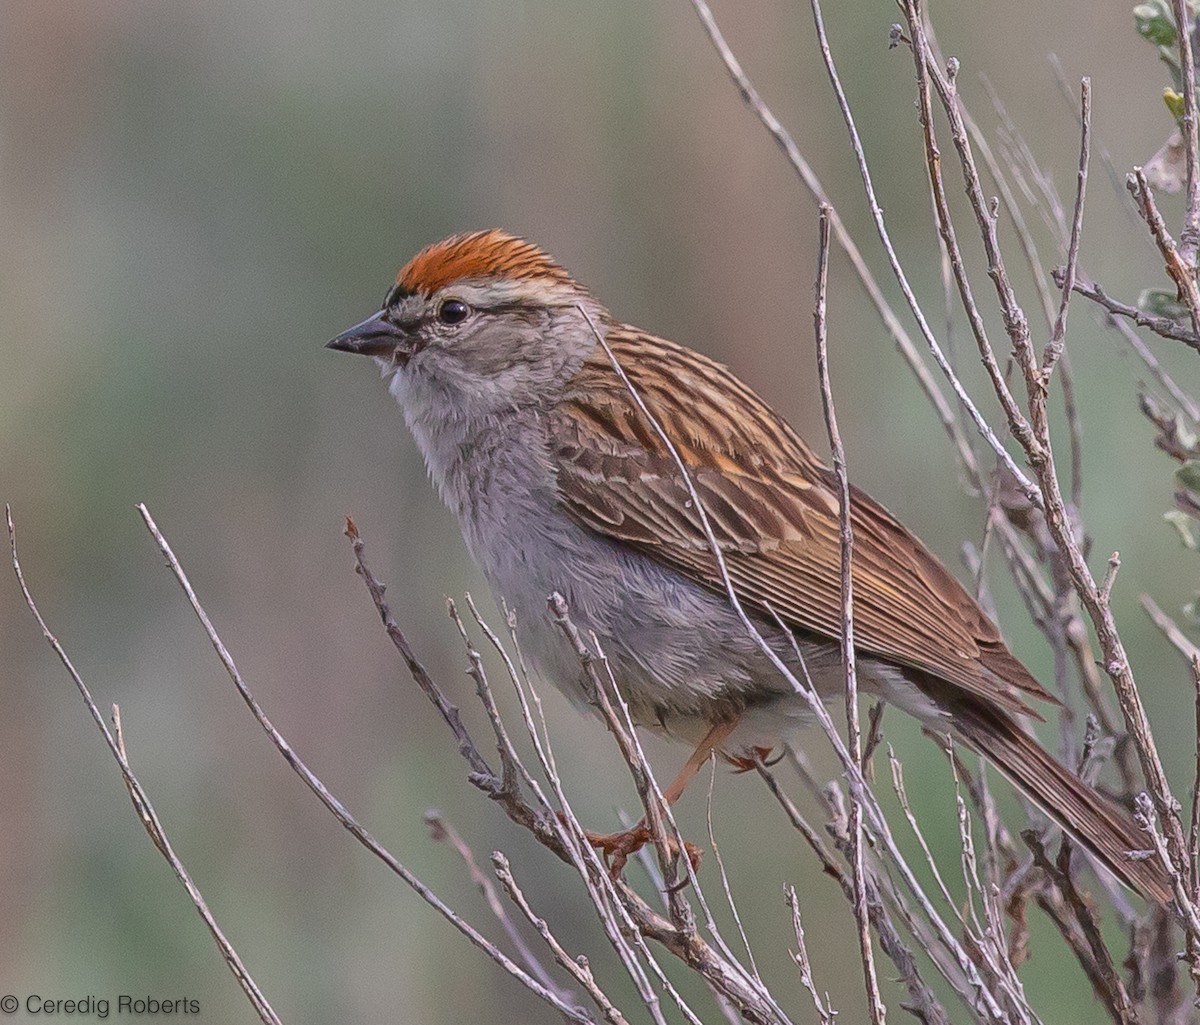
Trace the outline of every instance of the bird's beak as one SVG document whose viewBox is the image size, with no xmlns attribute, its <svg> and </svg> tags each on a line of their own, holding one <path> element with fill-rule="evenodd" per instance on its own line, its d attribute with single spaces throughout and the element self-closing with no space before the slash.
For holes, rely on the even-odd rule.
<svg viewBox="0 0 1200 1025">
<path fill-rule="evenodd" d="M 412 353 L 412 340 L 402 328 L 387 319 L 387 310 L 382 310 L 343 332 L 326 344 L 326 348 L 362 355 L 394 358 L 404 364 Z"/>
</svg>

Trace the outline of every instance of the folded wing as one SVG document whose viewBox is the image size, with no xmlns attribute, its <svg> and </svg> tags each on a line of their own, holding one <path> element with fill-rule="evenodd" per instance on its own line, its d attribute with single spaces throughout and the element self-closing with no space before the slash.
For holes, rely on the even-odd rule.
<svg viewBox="0 0 1200 1025">
<path fill-rule="evenodd" d="M 622 327 L 609 333 L 608 344 L 630 380 L 683 459 L 724 557 L 738 599 L 759 610 L 768 608 L 792 626 L 834 639 L 841 634 L 839 499 L 833 475 L 780 417 L 723 366 L 662 340 Z M 671 454 L 614 371 L 606 353 L 598 347 L 551 414 L 552 451 L 562 505 L 582 526 L 630 544 L 706 587 L 725 592 L 697 511 Z M 854 616 L 857 647 L 888 660 L 923 671 L 1021 714 L 1033 714 L 1026 697 L 1054 700 L 1008 650 L 993 623 L 947 569 L 882 506 L 857 489 L 852 489 Z"/>
</svg>

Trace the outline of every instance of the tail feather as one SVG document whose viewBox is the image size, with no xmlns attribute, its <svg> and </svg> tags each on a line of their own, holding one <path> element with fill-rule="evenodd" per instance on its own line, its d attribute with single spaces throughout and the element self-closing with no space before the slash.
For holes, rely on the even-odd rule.
<svg viewBox="0 0 1200 1025">
<path fill-rule="evenodd" d="M 1170 878 L 1157 859 L 1137 860 L 1129 852 L 1147 849 L 1149 840 L 1125 809 L 1062 766 L 1006 713 L 970 699 L 956 703 L 952 715 L 955 727 L 964 742 L 989 760 L 1024 794 L 1125 885 L 1149 900 L 1166 905 L 1174 898 Z"/>
</svg>

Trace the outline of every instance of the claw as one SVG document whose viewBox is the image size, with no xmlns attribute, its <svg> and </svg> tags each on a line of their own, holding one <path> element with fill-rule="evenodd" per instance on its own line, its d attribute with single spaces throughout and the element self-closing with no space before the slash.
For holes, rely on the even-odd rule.
<svg viewBox="0 0 1200 1025">
<path fill-rule="evenodd" d="M 773 758 L 771 758 L 774 748 L 770 747 L 757 746 L 753 748 L 754 756 L 726 756 L 735 773 L 744 773 L 756 769 L 760 763 L 769 768 L 779 762 L 783 756 L 783 752 Z"/>
<path fill-rule="evenodd" d="M 588 842 L 601 853 L 609 867 L 610 876 L 615 880 L 621 876 L 630 857 L 653 840 L 650 829 L 643 821 L 636 826 L 621 832 L 609 834 L 584 833 Z M 700 847 L 684 840 L 683 852 L 687 857 L 694 871 L 698 870 L 703 852 Z M 666 840 L 668 849 L 674 858 L 679 855 L 679 843 L 669 835 Z"/>
</svg>

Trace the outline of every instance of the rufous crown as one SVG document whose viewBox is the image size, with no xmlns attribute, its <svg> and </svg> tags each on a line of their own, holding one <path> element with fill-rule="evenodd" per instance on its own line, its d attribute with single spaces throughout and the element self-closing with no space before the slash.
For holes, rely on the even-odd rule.
<svg viewBox="0 0 1200 1025">
<path fill-rule="evenodd" d="M 395 287 L 402 293 L 430 295 L 457 280 L 498 278 L 514 280 L 547 279 L 564 284 L 573 284 L 571 277 L 565 270 L 534 244 L 496 229 L 454 235 L 421 250 L 399 271 Z"/>
</svg>

